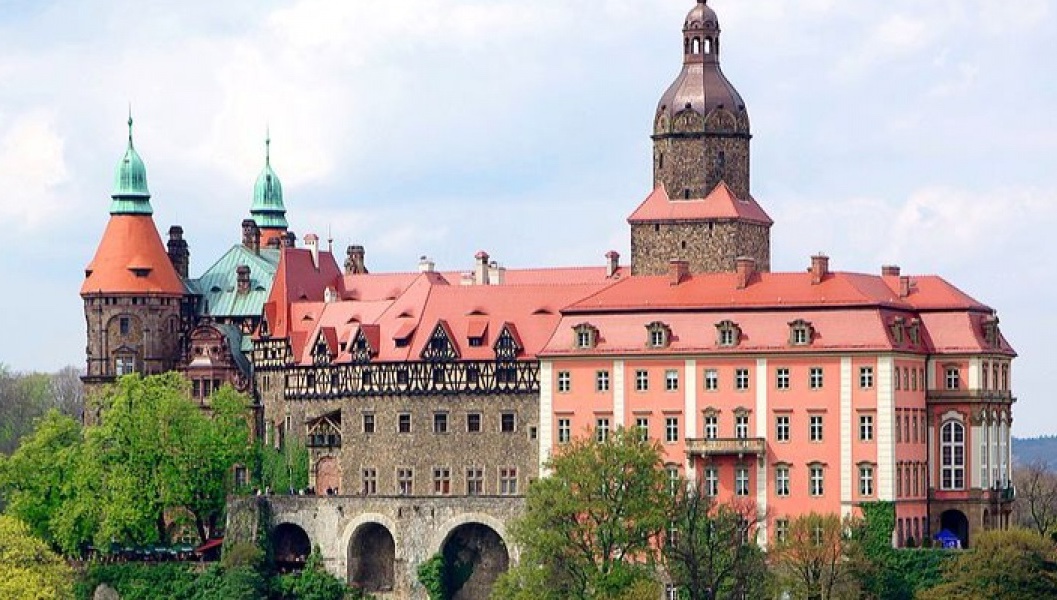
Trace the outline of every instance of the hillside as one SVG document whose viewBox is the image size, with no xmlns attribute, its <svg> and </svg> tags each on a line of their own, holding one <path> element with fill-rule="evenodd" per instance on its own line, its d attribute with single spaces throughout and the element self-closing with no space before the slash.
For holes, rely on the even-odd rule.
<svg viewBox="0 0 1057 600">
<path fill-rule="evenodd" d="M 1015 464 L 1026 464 L 1037 461 L 1041 461 L 1053 467 L 1057 467 L 1057 436 L 1044 436 L 1033 438 L 1013 438 L 1013 458 Z"/>
</svg>

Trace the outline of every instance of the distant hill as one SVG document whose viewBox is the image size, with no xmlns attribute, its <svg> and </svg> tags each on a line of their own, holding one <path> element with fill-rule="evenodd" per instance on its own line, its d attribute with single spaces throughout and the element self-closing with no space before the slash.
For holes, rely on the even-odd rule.
<svg viewBox="0 0 1057 600">
<path fill-rule="evenodd" d="M 1041 461 L 1053 468 L 1057 468 L 1057 436 L 1044 436 L 1033 438 L 1013 438 L 1012 443 L 1013 459 L 1015 464 L 1026 464 L 1037 461 Z"/>
</svg>

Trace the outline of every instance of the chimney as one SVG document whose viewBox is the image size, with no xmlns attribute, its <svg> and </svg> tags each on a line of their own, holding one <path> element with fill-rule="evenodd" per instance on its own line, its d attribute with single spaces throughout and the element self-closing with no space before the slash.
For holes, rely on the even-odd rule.
<svg viewBox="0 0 1057 600">
<path fill-rule="evenodd" d="M 811 257 L 811 265 L 810 272 L 812 275 L 812 284 L 815 285 L 820 284 L 829 274 L 829 257 L 821 253 Z"/>
<path fill-rule="evenodd" d="M 167 246 L 167 252 L 171 263 L 179 276 L 186 279 L 189 272 L 189 251 L 188 244 L 183 238 L 183 228 L 178 225 L 172 225 L 169 230 L 169 240 Z"/>
<path fill-rule="evenodd" d="M 296 235 L 291 231 L 286 231 L 281 234 L 281 246 L 285 248 L 296 248 Z"/>
<path fill-rule="evenodd" d="M 756 270 L 756 263 L 754 258 L 744 256 L 736 258 L 737 289 L 744 289 L 748 286 Z"/>
<path fill-rule="evenodd" d="M 242 221 L 242 243 L 244 247 L 255 254 L 259 254 L 260 248 L 260 230 L 256 223 L 253 219 L 246 219 Z"/>
<path fill-rule="evenodd" d="M 492 261 L 489 265 L 489 281 L 491 285 L 502 285 L 505 280 L 505 273 L 506 269 L 495 261 Z"/>
<path fill-rule="evenodd" d="M 482 250 L 475 255 L 476 262 L 475 267 L 475 285 L 489 285 L 489 257 L 488 253 Z"/>
<path fill-rule="evenodd" d="M 346 275 L 363 274 L 369 273 L 365 266 L 365 248 L 360 245 L 352 245 L 347 247 L 347 258 L 345 262 L 345 271 Z"/>
<path fill-rule="evenodd" d="M 683 260 L 673 259 L 669 262 L 669 279 L 670 285 L 676 286 L 683 282 L 689 275 L 689 262 Z"/>
<path fill-rule="evenodd" d="M 434 272 L 435 268 L 435 262 L 428 258 L 427 256 L 423 255 L 420 259 L 418 267 L 420 273 L 430 273 Z"/>
<path fill-rule="evenodd" d="M 236 267 L 237 283 L 237 294 L 244 294 L 250 292 L 251 274 L 251 270 L 249 266 L 245 265 L 240 265 Z"/>
<path fill-rule="evenodd" d="M 619 268 L 619 261 L 620 257 L 619 253 L 614 250 L 612 250 L 606 253 L 605 257 L 607 260 L 606 278 L 612 278 L 616 274 Z"/>
<path fill-rule="evenodd" d="M 899 266 L 891 265 L 884 265 L 881 272 L 882 276 L 887 277 L 896 277 L 900 276 L 901 270 Z"/>
<path fill-rule="evenodd" d="M 909 297 L 912 288 L 910 276 L 900 276 L 900 286 L 899 290 L 900 298 L 905 298 Z"/>
<path fill-rule="evenodd" d="M 319 239 L 317 235 L 309 233 L 304 238 L 305 247 L 310 251 L 314 268 L 318 271 L 319 269 Z"/>
</svg>

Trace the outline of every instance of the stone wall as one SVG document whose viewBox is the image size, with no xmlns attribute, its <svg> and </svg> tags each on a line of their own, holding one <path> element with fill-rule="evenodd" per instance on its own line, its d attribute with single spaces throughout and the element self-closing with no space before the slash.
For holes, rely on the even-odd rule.
<svg viewBox="0 0 1057 600">
<path fill-rule="evenodd" d="M 524 511 L 524 499 L 519 497 L 421 497 L 264 496 L 231 499 L 228 506 L 228 532 L 226 544 L 254 540 L 257 520 L 267 513 L 267 530 L 273 530 L 283 524 L 297 525 L 306 533 L 312 545 L 319 547 L 327 570 L 344 580 L 349 581 L 350 550 L 356 551 L 358 535 L 367 529 L 384 528 L 393 538 L 395 576 L 391 590 L 373 593 L 380 598 L 424 600 L 428 597 L 417 579 L 417 570 L 420 564 L 442 551 L 457 530 L 465 531 L 466 525 L 480 525 L 496 533 L 506 550 L 511 564 L 517 564 L 519 554 L 508 537 L 507 523 Z"/>
<path fill-rule="evenodd" d="M 683 111 L 670 121 L 663 113 L 655 122 L 654 149 L 654 187 L 663 183 L 672 199 L 698 199 L 706 197 L 721 181 L 725 181 L 738 198 L 748 198 L 751 192 L 750 167 L 750 134 L 747 114 L 736 115 L 720 108 L 704 117 L 692 110 Z"/>
<path fill-rule="evenodd" d="M 763 272 L 770 271 L 770 245 L 769 228 L 758 224 L 730 221 L 636 223 L 631 226 L 632 275 L 662 275 L 667 273 L 671 259 L 688 261 L 691 273 L 734 272 L 737 257 L 746 256 L 756 259 L 756 270 Z"/>
</svg>

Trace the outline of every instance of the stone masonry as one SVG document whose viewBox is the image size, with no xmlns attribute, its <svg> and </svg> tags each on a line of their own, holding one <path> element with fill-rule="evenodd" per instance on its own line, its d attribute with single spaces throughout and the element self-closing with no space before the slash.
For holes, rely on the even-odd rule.
<svg viewBox="0 0 1057 600">
<path fill-rule="evenodd" d="M 745 256 L 756 260 L 756 270 L 767 273 L 770 269 L 770 246 L 769 229 L 762 225 L 737 221 L 726 220 L 703 222 L 690 221 L 657 223 L 636 223 L 631 226 L 632 275 L 663 275 L 668 272 L 670 261 L 674 259 L 688 261 L 691 273 L 734 272 L 736 259 Z"/>
</svg>

